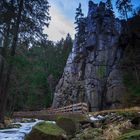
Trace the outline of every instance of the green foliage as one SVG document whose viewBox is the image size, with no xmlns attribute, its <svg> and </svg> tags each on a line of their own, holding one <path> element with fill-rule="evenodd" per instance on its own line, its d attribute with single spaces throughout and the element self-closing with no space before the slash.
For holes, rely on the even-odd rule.
<svg viewBox="0 0 140 140">
<path fill-rule="evenodd" d="M 112 1 L 111 0 L 107 0 L 106 3 L 106 5 L 107 9 L 112 11 L 113 10 Z"/>
<path fill-rule="evenodd" d="M 26 57 L 24 56 L 15 56 L 14 59 L 14 65 L 15 65 L 20 69 L 22 69 L 29 66 L 30 64 Z"/>
<path fill-rule="evenodd" d="M 116 139 L 117 140 L 138 140 L 140 137 L 140 130 L 133 130 L 133 131 L 123 134 L 121 137 Z"/>
<path fill-rule="evenodd" d="M 119 112 L 118 110 L 117 114 L 122 116 L 128 119 L 131 119 L 138 115 L 138 113 L 136 112 L 129 112 L 121 111 Z"/>
<path fill-rule="evenodd" d="M 128 73 L 124 74 L 124 82 L 127 87 L 128 91 L 132 94 L 137 95 L 135 96 L 140 96 L 140 83 L 136 83 L 138 82 L 134 79 L 133 73 L 130 74 L 127 70 L 127 72 Z"/>
<path fill-rule="evenodd" d="M 128 18 L 128 12 L 131 12 L 132 11 L 132 7 L 131 0 L 117 0 L 116 3 L 116 7 L 122 16 L 126 18 L 127 21 Z"/>
<path fill-rule="evenodd" d="M 78 40 L 77 41 L 78 44 L 82 43 L 83 41 L 84 43 L 85 38 L 84 34 L 85 36 L 85 31 L 86 19 L 84 18 L 84 14 L 82 13 L 81 4 L 82 3 L 79 3 L 79 7 L 77 8 L 76 9 L 75 23 L 76 25 L 75 30 L 77 31 L 76 35 Z"/>
<path fill-rule="evenodd" d="M 31 2 L 27 2 L 26 0 L 21 1 L 21 0 L 17 1 L 1 1 L 0 6 L 1 7 L 0 12 L 0 26 L 4 28 L 1 28 L 2 35 L 5 34 L 5 30 L 7 33 L 7 31 L 9 32 L 7 37 L 6 41 L 11 43 L 11 41 L 10 41 L 15 33 L 15 25 L 17 25 L 17 17 L 20 15 L 16 13 L 18 13 L 20 8 L 21 8 L 21 14 L 19 23 L 20 25 L 20 31 L 15 34 L 21 34 L 20 35 L 18 39 L 27 44 L 29 43 L 38 42 L 36 41 L 40 42 L 45 39 L 46 39 L 46 34 L 43 33 L 43 30 L 45 26 L 48 27 L 50 18 L 49 13 L 49 8 L 50 6 L 48 0 L 35 0 Z M 22 6 L 18 3 L 22 3 L 22 4 L 24 8 L 22 8 Z M 9 27 L 9 31 L 7 30 Z"/>
<path fill-rule="evenodd" d="M 124 75 L 123 80 L 125 85 L 127 89 L 127 98 L 126 96 L 127 104 L 126 102 L 127 106 L 131 106 L 138 105 L 140 104 L 140 82 L 138 82 L 138 78 L 139 72 L 138 75 L 134 74 L 138 71 L 134 71 L 130 68 L 128 68 L 126 72 L 125 70 L 123 73 Z"/>
<path fill-rule="evenodd" d="M 9 94 L 8 105 L 7 110 L 11 111 L 14 110 L 39 110 L 43 108 L 50 107 L 52 103 L 54 90 L 55 90 L 55 87 L 63 72 L 64 67 L 66 63 L 67 58 L 72 47 L 72 40 L 69 34 L 66 39 L 67 40 L 62 40 L 58 42 L 55 45 L 53 42 L 49 42 L 41 44 L 36 45 L 29 49 L 23 49 L 23 46 L 18 48 L 18 50 L 17 54 L 14 59 L 14 70 L 12 74 L 11 79 L 9 90 Z"/>
<path fill-rule="evenodd" d="M 120 46 L 123 46 L 124 48 L 123 44 L 126 44 L 125 48 L 122 49 L 124 49 L 123 60 L 121 65 L 123 72 L 123 81 L 125 85 L 127 90 L 126 101 L 127 101 L 126 105 L 133 106 L 135 106 L 140 105 L 140 66 L 139 68 L 140 62 L 140 58 L 139 51 L 140 53 L 139 45 L 140 41 L 138 38 L 140 29 L 139 25 L 140 21 L 140 16 L 137 15 L 127 21 L 127 24 L 129 28 L 129 33 L 126 34 L 126 36 L 125 40 L 123 35 L 121 38 Z"/>
</svg>

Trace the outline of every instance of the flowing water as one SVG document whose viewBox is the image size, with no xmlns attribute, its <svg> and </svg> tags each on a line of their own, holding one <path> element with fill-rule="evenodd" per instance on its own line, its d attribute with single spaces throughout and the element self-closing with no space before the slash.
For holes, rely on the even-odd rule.
<svg viewBox="0 0 140 140">
<path fill-rule="evenodd" d="M 33 126 L 40 122 L 41 122 L 41 120 L 37 120 L 36 118 L 35 122 L 26 123 L 22 123 L 18 122 L 13 124 L 19 124 L 22 126 L 20 128 L 16 128 L 6 129 L 0 130 L 0 140 L 24 140 L 25 135 L 26 135 L 31 131 Z"/>
</svg>

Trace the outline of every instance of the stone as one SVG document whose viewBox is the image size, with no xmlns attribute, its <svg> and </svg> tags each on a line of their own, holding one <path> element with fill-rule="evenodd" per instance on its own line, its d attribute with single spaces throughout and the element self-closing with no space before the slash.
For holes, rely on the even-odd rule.
<svg viewBox="0 0 140 140">
<path fill-rule="evenodd" d="M 79 128 L 79 124 L 80 123 L 76 122 L 76 120 L 64 117 L 62 117 L 58 118 L 58 120 L 56 122 L 57 125 L 61 128 L 66 131 L 67 135 L 72 136 L 74 136 L 78 130 Z"/>
<path fill-rule="evenodd" d="M 83 18 L 84 22 L 86 21 L 85 27 L 85 31 L 83 32 L 84 40 L 78 43 L 78 37 L 76 37 L 73 46 L 72 51 L 70 54 L 65 67 L 62 78 L 59 81 L 54 94 L 53 105 L 51 106 L 55 108 L 59 107 L 80 102 L 87 102 L 90 111 L 95 111 L 103 109 L 109 109 L 118 108 L 122 106 L 123 102 L 123 96 L 125 92 L 125 87 L 123 84 L 123 80 L 121 70 L 119 67 L 119 65 L 121 58 L 122 50 L 118 45 L 118 41 L 121 34 L 121 21 L 113 16 L 113 11 L 108 11 L 105 7 L 105 3 L 101 2 L 99 5 L 90 0 L 89 3 L 89 8 L 87 17 Z"/>
<path fill-rule="evenodd" d="M 5 127 L 3 123 L 0 123 L 0 129 L 4 129 Z"/>
<path fill-rule="evenodd" d="M 10 128 L 19 128 L 23 125 L 19 124 L 10 124 L 5 127 L 7 128 L 9 129 Z"/>
<path fill-rule="evenodd" d="M 138 117 L 133 118 L 131 121 L 132 124 L 136 126 L 139 126 L 140 124 L 140 116 L 136 116 Z"/>
<path fill-rule="evenodd" d="M 66 135 L 66 132 L 55 124 L 52 123 L 42 122 L 38 124 L 34 127 L 33 128 L 31 132 L 26 136 L 25 140 L 46 140 L 44 139 L 49 140 L 66 140 L 68 139 Z"/>
</svg>

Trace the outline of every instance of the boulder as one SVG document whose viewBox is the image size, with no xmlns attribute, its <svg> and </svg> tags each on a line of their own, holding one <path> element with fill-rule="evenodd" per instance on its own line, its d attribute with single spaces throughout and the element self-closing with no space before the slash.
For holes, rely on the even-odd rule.
<svg viewBox="0 0 140 140">
<path fill-rule="evenodd" d="M 0 129 L 4 129 L 5 127 L 3 123 L 0 123 Z"/>
<path fill-rule="evenodd" d="M 66 131 L 67 135 L 74 136 L 79 129 L 79 125 L 78 121 L 77 121 L 74 119 L 63 117 L 62 117 L 58 118 L 58 120 L 56 122 L 57 125 L 61 128 Z"/>
<path fill-rule="evenodd" d="M 138 117 L 134 117 L 131 121 L 132 124 L 136 126 L 139 126 L 140 124 L 140 116 L 136 116 Z"/>
<path fill-rule="evenodd" d="M 58 126 L 56 124 L 52 123 L 44 122 L 42 122 L 38 124 L 34 127 L 33 128 L 31 132 L 26 136 L 25 140 L 67 140 L 66 132 Z"/>
<path fill-rule="evenodd" d="M 53 103 L 54 108 L 65 106 L 71 104 L 81 102 L 87 102 L 90 111 L 95 111 L 103 109 L 107 109 L 118 108 L 122 106 L 122 102 L 124 93 L 125 93 L 125 89 L 123 83 L 123 78 L 119 66 L 121 58 L 122 50 L 118 45 L 119 38 L 121 33 L 121 22 L 113 16 L 113 11 L 109 11 L 105 7 L 105 3 L 101 2 L 98 5 L 91 1 L 89 1 L 89 8 L 87 17 L 83 18 L 84 21 L 86 21 L 85 27 L 85 31 L 83 33 L 84 39 L 80 42 L 76 41 L 81 37 L 76 36 L 73 46 L 72 51 L 67 61 L 62 77 L 58 83 L 55 91 Z"/>
</svg>

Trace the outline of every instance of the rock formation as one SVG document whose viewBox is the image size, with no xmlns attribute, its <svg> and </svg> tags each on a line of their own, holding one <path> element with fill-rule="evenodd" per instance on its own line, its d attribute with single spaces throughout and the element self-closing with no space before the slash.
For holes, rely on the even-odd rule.
<svg viewBox="0 0 140 140">
<path fill-rule="evenodd" d="M 72 52 L 70 54 L 65 67 L 64 72 L 56 88 L 54 96 L 53 105 L 51 105 L 55 108 L 63 106 L 80 102 L 87 102 L 91 111 L 99 110 L 109 108 L 119 108 L 122 104 L 122 99 L 125 89 L 122 80 L 122 76 L 119 64 L 122 57 L 122 51 L 118 44 L 119 37 L 121 33 L 121 24 L 119 20 L 114 17 L 113 11 L 107 9 L 105 3 L 102 2 L 98 5 L 89 0 L 89 7 L 88 16 L 82 20 L 86 21 L 85 22 L 85 31 L 82 36 L 84 36 L 84 40 L 82 42 L 78 42 L 79 36 L 76 36 L 73 46 Z"/>
</svg>

